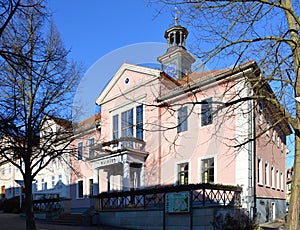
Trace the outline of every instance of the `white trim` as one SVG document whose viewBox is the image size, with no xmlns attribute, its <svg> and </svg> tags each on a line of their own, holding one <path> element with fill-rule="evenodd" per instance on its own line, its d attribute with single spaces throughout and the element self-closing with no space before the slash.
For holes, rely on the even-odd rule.
<svg viewBox="0 0 300 230">
<path fill-rule="evenodd" d="M 111 121 L 110 119 L 111 128 L 110 126 L 111 132 L 110 130 L 110 135 L 111 141 L 113 138 L 113 117 L 116 115 L 118 115 L 118 132 L 119 138 L 121 137 L 122 129 L 122 113 L 127 111 L 133 109 L 133 125 L 134 123 L 133 130 L 133 137 L 136 137 L 136 115 L 136 110 L 138 106 L 142 106 L 143 108 L 143 126 L 145 126 L 145 111 L 146 109 L 144 103 L 132 102 L 126 105 L 120 106 L 118 106 L 118 109 L 114 109 L 110 116 Z M 145 131 L 143 128 L 143 137 L 145 140 Z"/>
<path fill-rule="evenodd" d="M 259 172 L 259 176 L 258 179 L 257 184 L 261 186 L 263 185 L 263 172 L 264 174 L 263 165 L 263 161 L 261 156 L 258 156 L 257 160 L 258 166 L 257 166 L 260 173 Z M 260 163 L 259 161 L 260 159 Z"/>
<path fill-rule="evenodd" d="M 95 182 L 94 181 L 94 177 L 92 176 L 93 177 L 88 177 L 87 180 L 87 195 L 89 198 L 90 195 L 94 195 L 92 194 L 90 194 L 90 181 L 92 178 L 93 182 L 93 186 L 92 184 L 93 192 L 94 193 L 94 186 Z"/>
<path fill-rule="evenodd" d="M 108 94 L 111 90 L 116 84 L 125 71 L 128 70 L 145 74 L 149 75 L 149 77 L 153 77 L 150 80 L 142 82 L 144 83 L 131 88 L 130 91 L 126 92 L 127 93 L 139 87 L 148 83 L 148 81 L 150 82 L 158 78 L 160 73 L 160 70 L 153 69 L 145 67 L 130 64 L 126 63 L 123 63 L 119 69 L 117 71 L 108 84 L 105 88 L 100 94 L 96 100 L 96 104 L 100 105 L 106 102 L 105 99 Z M 120 95 L 114 95 L 114 98 L 118 97 Z M 126 93 L 124 92 L 121 94 L 123 95 Z"/>
<path fill-rule="evenodd" d="M 197 175 L 198 179 L 197 177 L 199 183 L 203 183 L 202 180 L 202 160 L 209 159 L 209 158 L 213 158 L 214 160 L 214 182 L 212 183 L 217 183 L 217 154 L 210 154 L 212 155 L 201 156 L 203 157 L 198 157 L 198 171 Z"/>
<path fill-rule="evenodd" d="M 135 98 L 132 98 L 128 101 L 124 103 L 122 103 L 114 107 L 109 109 L 109 113 L 116 114 L 120 113 L 118 111 L 118 110 L 125 111 L 128 109 L 126 108 L 131 108 L 133 106 L 135 107 L 139 105 L 143 105 L 145 100 L 147 96 L 147 94 L 143 94 Z"/>
<path fill-rule="evenodd" d="M 190 183 L 191 175 L 191 167 L 190 160 L 179 160 L 181 161 L 176 161 L 174 165 L 174 170 L 175 174 L 174 179 L 174 185 L 177 185 L 177 182 L 179 182 L 178 173 L 178 165 L 185 163 L 188 163 L 188 183 Z"/>
</svg>

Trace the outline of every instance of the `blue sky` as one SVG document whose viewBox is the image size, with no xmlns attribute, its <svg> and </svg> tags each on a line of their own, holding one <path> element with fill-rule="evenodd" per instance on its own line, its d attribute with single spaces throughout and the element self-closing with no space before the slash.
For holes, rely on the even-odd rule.
<svg viewBox="0 0 300 230">
<path fill-rule="evenodd" d="M 71 48 L 71 57 L 77 61 L 82 62 L 87 69 L 104 55 L 118 48 L 136 43 L 147 42 L 166 42 L 163 36 L 165 30 L 173 24 L 172 12 L 157 14 L 157 6 L 153 5 L 149 7 L 147 2 L 142 0 L 128 0 L 130 1 L 116 0 L 105 1 L 99 0 L 86 0 L 82 1 L 78 0 L 49 0 L 49 5 L 54 14 L 53 15 L 54 21 L 67 48 Z"/>
</svg>

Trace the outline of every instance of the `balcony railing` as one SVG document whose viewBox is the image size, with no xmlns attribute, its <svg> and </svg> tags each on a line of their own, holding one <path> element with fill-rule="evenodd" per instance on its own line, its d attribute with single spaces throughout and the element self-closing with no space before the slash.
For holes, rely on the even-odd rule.
<svg viewBox="0 0 300 230">
<path fill-rule="evenodd" d="M 129 149 L 141 151 L 145 151 L 145 144 L 146 144 L 143 140 L 132 137 L 122 137 L 120 138 L 115 140 L 104 142 L 97 146 L 96 149 L 101 151 L 101 150 L 113 152 L 121 150 Z"/>
<path fill-rule="evenodd" d="M 171 194 L 178 194 L 186 192 L 191 206 L 192 207 L 224 206 L 241 206 L 241 201 L 240 196 L 242 191 L 241 187 L 210 184 L 192 184 L 188 185 L 171 186 L 148 189 L 144 189 L 132 191 L 114 192 L 108 192 L 102 193 L 97 196 L 99 203 L 100 210 L 125 209 L 131 208 L 148 209 L 163 209 L 165 206 L 166 195 Z"/>
<path fill-rule="evenodd" d="M 106 152 L 111 153 L 118 152 L 126 150 L 130 150 L 142 152 L 145 152 L 145 144 L 146 144 L 143 140 L 132 137 L 121 137 L 121 138 L 98 144 L 93 147 L 94 151 L 94 155 L 88 157 L 91 158 L 89 159 L 96 158 L 102 155 Z"/>
</svg>

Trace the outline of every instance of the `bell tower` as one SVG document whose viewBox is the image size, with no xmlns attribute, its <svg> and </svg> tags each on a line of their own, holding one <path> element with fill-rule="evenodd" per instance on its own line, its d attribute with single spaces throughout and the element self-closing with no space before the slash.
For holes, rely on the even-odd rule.
<svg viewBox="0 0 300 230">
<path fill-rule="evenodd" d="M 164 37 L 166 38 L 168 46 L 167 47 L 166 53 L 156 59 L 162 64 L 162 70 L 170 76 L 177 80 L 181 79 L 184 76 L 191 73 L 191 67 L 195 60 L 187 51 L 185 47 L 185 41 L 188 35 L 188 30 L 184 27 L 178 25 L 178 18 L 176 14 L 175 21 L 175 25 L 165 31 Z"/>
</svg>

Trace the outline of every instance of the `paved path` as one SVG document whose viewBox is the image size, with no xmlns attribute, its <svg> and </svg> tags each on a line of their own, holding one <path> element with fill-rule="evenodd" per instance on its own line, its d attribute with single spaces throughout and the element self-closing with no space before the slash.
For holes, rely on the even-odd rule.
<svg viewBox="0 0 300 230">
<path fill-rule="evenodd" d="M 1 211 L 0 216 L 0 229 L 7 230 L 24 230 L 26 229 L 25 224 L 25 218 L 20 216 L 19 214 L 14 214 L 2 213 Z M 36 224 L 38 230 L 121 230 L 124 228 L 117 228 L 106 226 L 69 226 L 59 225 L 43 224 L 43 223 L 39 221 L 38 220 Z"/>
</svg>

